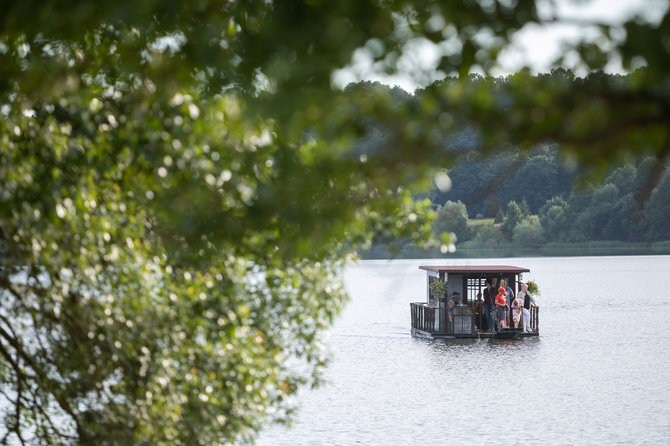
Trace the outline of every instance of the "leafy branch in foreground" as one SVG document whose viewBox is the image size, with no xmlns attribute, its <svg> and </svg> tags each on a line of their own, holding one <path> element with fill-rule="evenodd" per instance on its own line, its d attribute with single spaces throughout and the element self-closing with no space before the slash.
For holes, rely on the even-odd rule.
<svg viewBox="0 0 670 446">
<path fill-rule="evenodd" d="M 625 81 L 621 102 L 608 102 L 618 85 L 590 78 L 574 90 L 521 74 L 498 86 L 510 100 L 492 101 L 490 79 L 468 84 L 471 68 L 492 69 L 499 50 L 526 24 L 541 22 L 534 1 L 494 2 L 299 1 L 199 2 L 55 1 L 6 2 L 0 29 L 0 381 L 3 441 L 52 444 L 82 443 L 127 444 L 220 444 L 250 441 L 265 423 L 290 420 L 298 387 L 317 383 L 326 359 L 318 339 L 346 300 L 339 271 L 357 247 L 400 237 L 428 243 L 432 216 L 428 203 L 411 201 L 411 192 L 428 187 L 436 166 L 448 165 L 463 150 L 444 133 L 479 127 L 485 154 L 506 143 L 526 147 L 548 138 L 565 144 L 565 154 L 594 169 L 631 151 L 646 150 L 661 160 L 667 152 L 666 57 L 657 57 L 669 22 L 667 12 L 658 24 L 635 23 L 637 33 L 613 45 L 626 63 L 640 56 L 650 67 Z M 406 44 L 419 36 L 447 46 L 437 69 L 460 78 L 445 88 L 434 86 L 404 105 L 375 90 L 331 89 L 332 73 L 350 62 L 356 49 L 366 49 L 384 70 L 394 71 Z M 375 137 L 374 127 L 394 130 L 386 140 Z M 638 45 L 640 35 L 654 35 L 653 46 Z M 600 139 L 615 130 L 618 138 Z M 568 115 L 555 115 L 553 105 Z"/>
</svg>

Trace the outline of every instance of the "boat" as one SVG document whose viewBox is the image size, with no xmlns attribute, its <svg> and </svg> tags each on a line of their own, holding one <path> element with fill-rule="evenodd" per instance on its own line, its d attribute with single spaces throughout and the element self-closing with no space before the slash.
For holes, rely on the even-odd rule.
<svg viewBox="0 0 670 446">
<path fill-rule="evenodd" d="M 495 291 L 502 278 L 515 293 L 523 281 L 523 274 L 531 271 L 526 268 L 504 265 L 466 265 L 462 266 L 419 266 L 419 269 L 426 271 L 426 302 L 410 302 L 411 320 L 411 334 L 415 337 L 429 339 L 482 339 L 519 339 L 539 336 L 539 308 L 535 306 L 530 307 L 530 331 L 525 331 L 521 328 L 487 328 L 484 319 L 484 308 L 480 299 L 486 286 L 486 279 L 492 280 Z M 448 303 L 451 295 L 459 295 L 460 301 L 453 306 Z M 523 327 L 523 316 L 519 326 Z"/>
</svg>

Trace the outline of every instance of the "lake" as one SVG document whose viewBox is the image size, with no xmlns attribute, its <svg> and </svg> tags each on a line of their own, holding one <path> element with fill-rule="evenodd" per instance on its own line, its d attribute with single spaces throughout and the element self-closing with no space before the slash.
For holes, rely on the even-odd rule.
<svg viewBox="0 0 670 446">
<path fill-rule="evenodd" d="M 363 261 L 345 270 L 345 282 L 352 298 L 324 340 L 333 355 L 323 387 L 299 393 L 300 410 L 293 427 L 273 426 L 262 432 L 256 444 L 265 446 L 290 445 L 422 445 L 467 444 L 557 445 L 594 444 L 670 445 L 670 256 L 623 256 L 619 257 L 590 257 Z M 540 337 L 511 341 L 472 340 L 452 341 L 428 341 L 411 338 L 409 302 L 425 300 L 425 274 L 418 265 L 492 264 L 522 266 L 532 270 L 523 279 L 536 281 L 540 288 Z"/>
</svg>

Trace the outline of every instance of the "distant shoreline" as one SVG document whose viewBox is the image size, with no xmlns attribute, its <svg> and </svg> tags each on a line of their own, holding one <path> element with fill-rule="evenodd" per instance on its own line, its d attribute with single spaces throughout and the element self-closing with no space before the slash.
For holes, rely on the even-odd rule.
<svg viewBox="0 0 670 446">
<path fill-rule="evenodd" d="M 580 243 L 550 243 L 534 248 L 525 248 L 511 243 L 507 244 L 498 244 L 490 246 L 472 246 L 471 242 L 462 246 L 456 245 L 456 252 L 444 254 L 438 248 L 424 249 L 410 245 L 404 246 L 397 250 L 390 251 L 386 246 L 375 246 L 368 250 L 359 252 L 360 259 L 376 259 L 397 258 L 401 259 L 424 258 L 488 258 L 511 257 L 549 257 L 639 255 L 670 255 L 670 241 L 658 242 L 615 242 L 592 241 Z"/>
</svg>

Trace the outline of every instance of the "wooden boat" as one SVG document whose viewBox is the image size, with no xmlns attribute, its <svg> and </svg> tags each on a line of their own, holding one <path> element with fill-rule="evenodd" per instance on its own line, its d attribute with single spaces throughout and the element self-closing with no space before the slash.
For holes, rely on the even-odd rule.
<svg viewBox="0 0 670 446">
<path fill-rule="evenodd" d="M 539 336 L 539 307 L 530 307 L 530 331 L 525 332 L 520 328 L 500 328 L 492 330 L 485 326 L 484 308 L 477 296 L 483 296 L 486 279 L 492 279 L 496 290 L 500 280 L 505 279 L 508 285 L 516 293 L 519 285 L 523 280 L 523 274 L 531 271 L 526 268 L 503 265 L 468 265 L 464 266 L 420 266 L 419 268 L 426 271 L 426 302 L 410 302 L 411 318 L 411 332 L 413 336 L 428 339 L 485 338 L 496 339 L 517 339 Z M 460 293 L 460 305 L 449 306 L 448 302 L 453 292 Z M 441 296 L 436 290 L 445 289 L 445 286 L 434 286 L 436 281 L 446 284 L 446 291 Z M 523 327 L 523 316 L 519 325 Z"/>
</svg>

